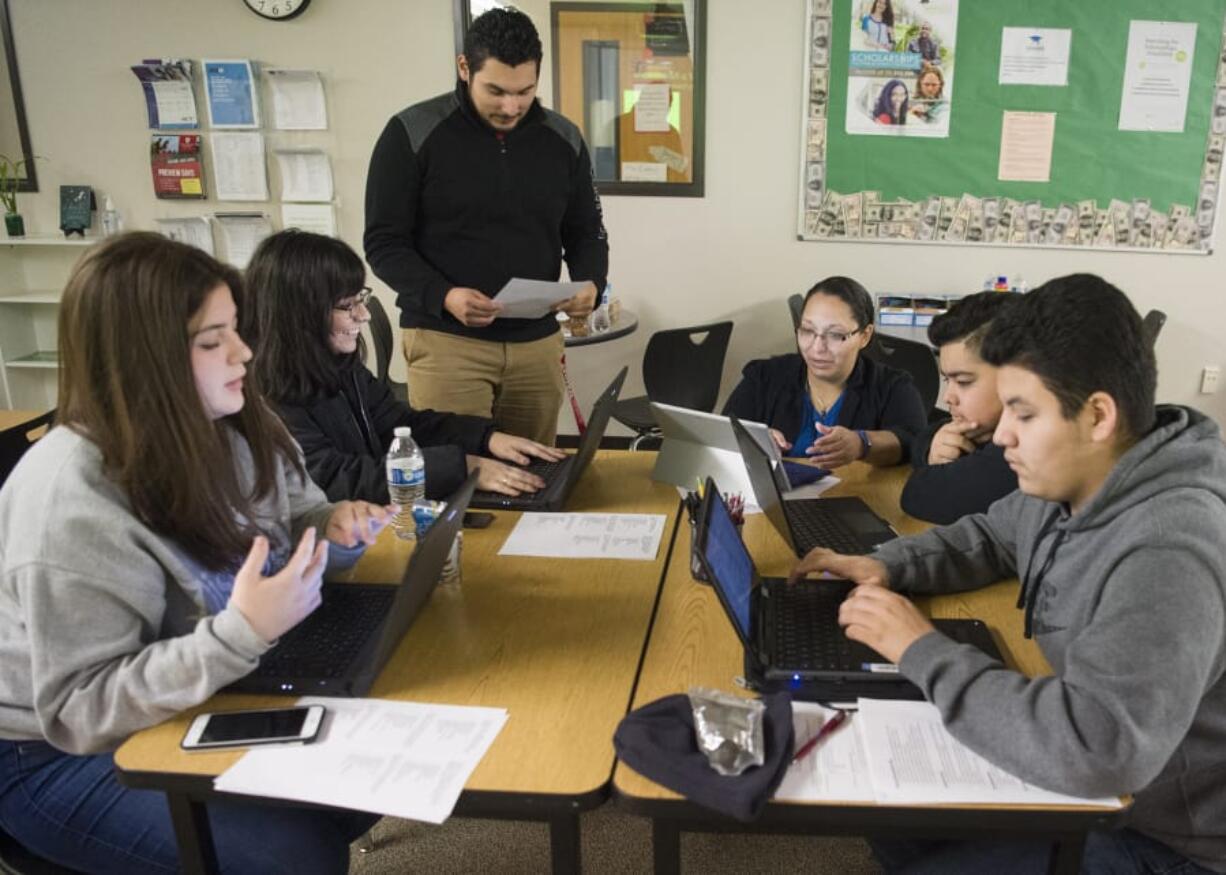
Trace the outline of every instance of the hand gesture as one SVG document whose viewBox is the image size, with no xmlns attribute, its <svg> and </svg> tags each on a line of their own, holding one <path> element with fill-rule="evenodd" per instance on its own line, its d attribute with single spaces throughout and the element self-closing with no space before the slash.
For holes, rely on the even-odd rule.
<svg viewBox="0 0 1226 875">
<path fill-rule="evenodd" d="M 546 446 L 530 439 L 495 431 L 490 437 L 488 448 L 491 456 L 520 465 L 527 465 L 532 457 L 548 461 L 558 461 L 564 458 L 566 454 L 557 448 Z"/>
<path fill-rule="evenodd" d="M 932 623 L 904 596 L 876 586 L 857 586 L 840 605 L 839 620 L 849 638 L 867 645 L 893 663 L 897 664 L 905 652 L 915 641 L 934 630 Z"/>
<path fill-rule="evenodd" d="M 392 521 L 400 509 L 398 505 L 392 504 L 381 506 L 364 501 L 343 501 L 336 505 L 326 525 L 325 535 L 328 540 L 346 547 L 353 547 L 359 544 L 373 544 L 379 532 Z"/>
<path fill-rule="evenodd" d="M 831 469 L 849 464 L 859 459 L 863 452 L 863 443 L 856 432 L 841 426 L 826 426 L 816 422 L 815 427 L 821 436 L 804 452 L 811 457 L 823 468 Z"/>
<path fill-rule="evenodd" d="M 776 445 L 784 453 L 792 449 L 792 444 L 788 441 L 780 430 L 770 427 L 769 432 Z"/>
<path fill-rule="evenodd" d="M 269 555 L 269 543 L 266 537 L 257 535 L 242 566 L 236 575 L 229 601 L 244 617 L 258 636 L 266 642 L 272 642 L 299 623 L 321 603 L 320 589 L 328 552 L 327 540 L 316 543 L 316 531 L 312 527 L 304 533 L 297 548 L 283 569 L 272 577 L 263 577 L 262 572 Z"/>
<path fill-rule="evenodd" d="M 489 325 L 496 319 L 502 308 L 501 304 L 475 289 L 464 287 L 453 287 L 446 294 L 443 307 L 449 312 L 462 324 L 468 327 L 484 327 Z"/>
<path fill-rule="evenodd" d="M 965 455 L 972 453 L 976 447 L 970 435 L 977 433 L 978 429 L 977 422 L 953 420 L 943 425 L 934 435 L 928 452 L 928 464 L 933 465 L 944 464 L 955 461 Z"/>
<path fill-rule="evenodd" d="M 593 311 L 597 296 L 596 286 L 590 282 L 578 294 L 555 305 L 553 309 L 557 311 L 562 311 L 572 318 L 583 318 L 587 316 Z"/>
<path fill-rule="evenodd" d="M 477 485 L 479 489 L 515 496 L 525 493 L 534 493 L 545 487 L 545 480 L 521 468 L 491 459 L 468 455 L 467 459 L 468 471 L 479 470 Z"/>
</svg>

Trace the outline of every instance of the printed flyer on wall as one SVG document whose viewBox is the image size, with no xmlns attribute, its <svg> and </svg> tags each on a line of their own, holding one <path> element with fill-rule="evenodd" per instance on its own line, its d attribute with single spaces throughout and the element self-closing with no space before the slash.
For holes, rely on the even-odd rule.
<svg viewBox="0 0 1226 875">
<path fill-rule="evenodd" d="M 205 198 L 203 166 L 200 153 L 201 135 L 154 135 L 151 139 L 150 159 L 155 196 L 160 199 Z"/>
<path fill-rule="evenodd" d="M 959 0 L 849 0 L 851 18 L 846 120 L 847 134 L 942 138 L 948 137 L 953 94 L 954 66 Z"/>
</svg>

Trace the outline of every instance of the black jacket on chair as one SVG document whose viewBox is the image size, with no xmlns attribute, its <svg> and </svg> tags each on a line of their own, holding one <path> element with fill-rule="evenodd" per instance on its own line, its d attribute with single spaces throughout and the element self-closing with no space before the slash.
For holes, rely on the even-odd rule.
<svg viewBox="0 0 1226 875">
<path fill-rule="evenodd" d="M 901 463 L 908 461 L 910 446 L 916 435 L 925 428 L 927 420 L 922 400 L 908 373 L 870 359 L 861 353 L 847 381 L 844 398 L 836 423 L 849 429 L 884 430 L 896 434 L 902 449 Z M 744 420 L 767 423 L 790 439 L 799 433 L 807 390 L 806 367 L 801 355 L 793 353 L 749 362 L 743 370 L 742 379 L 726 402 L 722 414 Z M 796 448 L 798 455 L 805 448 Z"/>
<path fill-rule="evenodd" d="M 300 403 L 278 403 L 277 409 L 303 451 L 308 473 L 332 501 L 359 499 L 383 504 L 389 501 L 384 458 L 398 426 L 409 426 L 424 455 L 427 499 L 444 498 L 461 485 L 467 475 L 465 454 L 485 455 L 494 426 L 490 419 L 429 410 L 416 410 L 394 397 L 388 387 L 360 365 L 344 376 L 342 391 L 310 398 Z"/>
</svg>

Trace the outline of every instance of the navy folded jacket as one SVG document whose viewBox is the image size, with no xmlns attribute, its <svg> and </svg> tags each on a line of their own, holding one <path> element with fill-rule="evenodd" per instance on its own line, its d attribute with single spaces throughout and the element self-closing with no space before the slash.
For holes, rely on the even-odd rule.
<svg viewBox="0 0 1226 875">
<path fill-rule="evenodd" d="M 751 767 L 738 776 L 722 776 L 711 767 L 696 741 L 690 700 L 685 694 L 667 696 L 629 713 L 620 723 L 613 739 L 618 758 L 642 775 L 684 796 L 695 803 L 746 822 L 756 819 L 782 780 L 792 756 L 794 738 L 790 695 L 784 692 L 764 696 L 765 763 L 759 767 Z"/>
</svg>

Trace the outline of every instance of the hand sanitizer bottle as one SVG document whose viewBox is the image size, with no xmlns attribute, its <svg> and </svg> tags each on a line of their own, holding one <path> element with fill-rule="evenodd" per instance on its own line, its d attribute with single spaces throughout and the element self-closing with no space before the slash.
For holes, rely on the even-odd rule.
<svg viewBox="0 0 1226 875">
<path fill-rule="evenodd" d="M 104 209 L 101 216 L 101 226 L 103 237 L 109 237 L 118 234 L 122 231 L 122 220 L 119 213 L 115 208 L 111 197 L 108 195 L 105 200 Z"/>
</svg>

